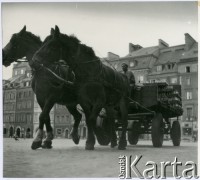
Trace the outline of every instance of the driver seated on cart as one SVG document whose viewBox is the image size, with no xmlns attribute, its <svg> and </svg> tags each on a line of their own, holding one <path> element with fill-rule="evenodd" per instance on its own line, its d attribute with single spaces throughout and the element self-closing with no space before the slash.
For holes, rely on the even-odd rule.
<svg viewBox="0 0 200 180">
<path fill-rule="evenodd" d="M 132 98 L 132 94 L 136 87 L 135 82 L 135 77 L 133 73 L 134 72 L 129 71 L 128 69 L 128 65 L 126 63 L 122 63 L 121 67 L 122 65 L 123 75 L 124 73 L 127 77 L 131 88 L 131 94 L 130 94 Z"/>
<path fill-rule="evenodd" d="M 125 63 L 124 63 L 120 66 L 122 66 L 123 74 L 125 74 L 127 76 L 130 86 L 133 87 L 135 86 L 135 79 L 134 74 L 130 71 L 128 69 L 128 65 Z"/>
</svg>

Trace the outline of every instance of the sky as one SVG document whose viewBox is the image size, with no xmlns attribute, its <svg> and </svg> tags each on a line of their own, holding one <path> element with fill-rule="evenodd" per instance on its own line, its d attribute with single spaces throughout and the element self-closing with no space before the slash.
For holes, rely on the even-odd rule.
<svg viewBox="0 0 200 180">
<path fill-rule="evenodd" d="M 56 3 L 2 3 L 1 15 L 2 17 L 2 46 L 4 47 L 9 41 L 12 35 L 13 34 L 19 32 L 25 24 L 28 32 L 29 31 L 36 35 L 40 36 L 41 40 L 50 34 L 50 29 L 56 25 L 58 25 L 61 32 L 69 35 L 73 34 L 83 43 L 93 48 L 97 56 L 101 57 L 106 57 L 108 52 L 112 52 L 122 57 L 127 56 L 129 48 L 129 43 L 138 44 L 144 47 L 154 46 L 158 45 L 158 39 L 162 39 L 167 42 L 170 46 L 184 44 L 185 41 L 184 36 L 185 33 L 189 33 L 198 42 L 198 29 L 197 25 L 198 21 L 198 11 L 197 2 L 169 2 L 93 2 L 85 3 L 81 2 L 77 3 L 74 2 Z M 11 77 L 12 69 L 12 65 L 8 68 L 3 67 L 3 79 L 7 79 Z"/>
</svg>

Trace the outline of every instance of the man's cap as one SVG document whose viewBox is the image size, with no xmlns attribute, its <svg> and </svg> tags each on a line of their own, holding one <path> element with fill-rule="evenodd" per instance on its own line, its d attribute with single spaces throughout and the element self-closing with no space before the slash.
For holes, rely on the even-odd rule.
<svg viewBox="0 0 200 180">
<path fill-rule="evenodd" d="M 128 67 L 128 64 L 124 63 L 123 62 L 121 66 L 124 67 Z"/>
</svg>

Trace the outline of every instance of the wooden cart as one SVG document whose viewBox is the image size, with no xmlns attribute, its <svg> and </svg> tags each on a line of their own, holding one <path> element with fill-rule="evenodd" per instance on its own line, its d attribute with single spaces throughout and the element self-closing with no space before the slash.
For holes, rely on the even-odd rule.
<svg viewBox="0 0 200 180">
<path fill-rule="evenodd" d="M 164 134 L 169 134 L 172 140 L 174 146 L 179 146 L 181 139 L 181 129 L 178 117 L 182 115 L 183 111 L 182 107 L 181 94 L 181 85 L 169 85 L 166 83 L 146 83 L 141 86 L 136 88 L 132 91 L 132 95 L 130 99 L 129 107 L 128 120 L 129 121 L 127 131 L 128 129 L 128 140 L 131 145 L 136 145 L 138 141 L 141 134 L 151 134 L 153 146 L 156 147 L 161 147 L 163 143 Z M 116 115 L 116 131 L 120 131 L 122 129 L 120 121 Z M 173 119 L 173 123 L 172 121 L 171 117 Z"/>
</svg>

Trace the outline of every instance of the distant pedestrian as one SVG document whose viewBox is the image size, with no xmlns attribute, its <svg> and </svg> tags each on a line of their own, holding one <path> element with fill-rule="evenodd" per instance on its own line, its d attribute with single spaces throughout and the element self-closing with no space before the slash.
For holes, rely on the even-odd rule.
<svg viewBox="0 0 200 180">
<path fill-rule="evenodd" d="M 193 136 L 193 141 L 196 142 L 197 138 L 195 133 Z"/>
<path fill-rule="evenodd" d="M 16 141 L 20 141 L 19 140 L 17 136 L 14 136 L 14 138 Z"/>
</svg>

